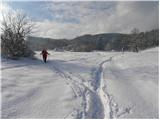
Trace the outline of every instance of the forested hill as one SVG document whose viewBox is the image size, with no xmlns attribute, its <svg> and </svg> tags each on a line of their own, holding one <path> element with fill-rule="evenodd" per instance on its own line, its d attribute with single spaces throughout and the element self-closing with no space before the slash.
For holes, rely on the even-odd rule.
<svg viewBox="0 0 160 120">
<path fill-rule="evenodd" d="M 145 49 L 157 46 L 159 45 L 159 30 L 157 29 L 155 30 L 148 31 L 146 32 L 142 32 L 133 34 L 128 34 L 110 33 L 101 34 L 91 35 L 85 35 L 77 37 L 73 39 L 53 39 L 49 38 L 33 37 L 28 37 L 27 42 L 29 46 L 32 50 L 41 50 L 44 48 L 50 49 L 65 50 L 81 52 L 85 51 L 88 52 L 95 50 L 103 50 L 108 51 L 112 50 L 121 51 L 123 47 L 124 50 L 134 51 L 135 46 L 142 50 Z"/>
</svg>

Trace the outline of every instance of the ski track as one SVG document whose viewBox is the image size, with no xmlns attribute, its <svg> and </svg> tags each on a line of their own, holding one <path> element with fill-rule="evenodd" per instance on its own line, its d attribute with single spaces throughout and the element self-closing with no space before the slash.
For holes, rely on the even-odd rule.
<svg viewBox="0 0 160 120">
<path fill-rule="evenodd" d="M 63 61 L 52 61 L 47 64 L 43 65 L 43 67 L 45 67 L 55 73 L 63 79 L 66 85 L 68 85 L 73 93 L 75 99 L 80 98 L 81 100 L 80 107 L 71 109 L 70 111 L 63 116 L 63 119 L 73 118 L 82 119 L 108 119 L 119 118 L 124 115 L 131 113 L 134 106 L 129 106 L 123 107 L 125 106 L 119 106 L 115 101 L 113 96 L 107 92 L 107 80 L 104 75 L 105 73 L 105 67 L 106 69 L 108 64 L 114 64 L 110 62 L 113 62 L 115 57 L 122 57 L 125 55 L 114 54 L 113 56 L 109 57 L 103 56 L 103 54 L 101 54 L 102 56 L 100 57 L 105 57 L 108 59 L 106 59 L 99 63 L 96 67 L 91 69 L 91 73 L 89 73 L 91 76 L 91 80 L 85 80 L 80 73 L 72 72 L 69 70 L 63 69 L 63 65 L 59 64 L 59 63 L 63 62 L 67 62 L 83 60 L 88 61 L 86 60 L 91 58 L 89 57 L 83 58 L 77 59 L 79 58 Z M 23 96 L 18 98 L 14 100 L 10 103 L 5 105 L 6 104 L 2 105 L 8 108 L 14 104 L 14 106 L 15 106 L 21 102 L 26 100 L 33 96 L 36 92 L 42 90 L 40 89 L 42 88 L 38 87 L 34 89 L 33 89 Z M 27 66 L 29 64 L 20 64 L 18 65 L 16 64 L 12 66 L 7 66 L 1 69 L 4 70 L 18 68 Z M 15 115 L 14 110 L 11 114 Z"/>
<path fill-rule="evenodd" d="M 98 68 L 97 75 L 96 73 L 98 79 L 97 80 L 99 86 L 95 86 L 97 87 L 97 90 L 99 97 L 101 100 L 103 106 L 104 112 L 103 110 L 104 114 L 104 117 L 102 118 L 109 119 L 107 118 L 112 119 L 117 118 L 123 115 L 128 114 L 131 112 L 132 108 L 133 107 L 128 107 L 122 110 L 121 111 L 118 105 L 114 100 L 112 95 L 111 95 L 106 91 L 107 85 L 104 84 L 104 81 L 106 81 L 104 78 L 104 70 L 107 66 L 106 64 L 110 62 L 116 57 L 116 58 L 119 57 L 123 57 L 120 55 L 115 55 L 113 56 L 108 59 L 104 61 L 99 65 L 99 70 Z"/>
<path fill-rule="evenodd" d="M 108 119 L 119 118 L 119 117 L 130 113 L 133 107 L 121 108 L 119 108 L 118 104 L 115 102 L 113 96 L 111 95 L 106 91 L 107 85 L 104 84 L 104 81 L 106 81 L 104 78 L 104 70 L 107 66 L 106 64 L 110 63 L 115 57 L 124 57 L 121 55 L 114 55 L 110 57 L 110 58 L 103 61 L 98 65 L 97 69 L 93 71 L 92 78 L 93 76 L 93 81 L 90 81 L 90 87 L 85 85 L 83 82 L 79 82 L 82 81 L 86 81 L 79 75 L 75 75 L 69 72 L 65 72 L 61 70 L 57 66 L 53 66 L 56 71 L 62 76 L 63 76 L 72 89 L 76 97 L 81 97 L 82 95 L 83 101 L 83 109 L 82 113 L 79 114 L 78 113 L 76 118 L 99 119 Z M 68 116 L 74 112 L 76 111 L 72 111 Z M 77 79 L 79 80 L 74 80 Z"/>
<path fill-rule="evenodd" d="M 98 119 L 109 118 L 113 118 L 112 104 L 111 97 L 105 90 L 104 92 L 104 79 L 103 74 L 105 66 L 106 63 L 111 62 L 113 57 L 116 57 L 114 56 L 113 56 L 109 58 L 105 60 L 104 60 L 97 65 L 96 69 L 94 68 L 91 73 L 91 76 L 92 80 L 87 81 L 87 84 L 84 83 L 85 79 L 79 74 L 75 74 L 62 68 L 61 64 L 57 64 L 56 61 L 49 62 L 51 63 L 49 64 L 44 65 L 53 72 L 54 72 L 60 76 L 71 89 L 73 92 L 75 99 L 77 98 L 81 98 L 82 99 L 81 106 L 80 108 L 75 108 L 64 116 L 63 118 L 65 119 L 73 117 L 75 118 L 82 119 Z M 2 70 L 10 69 L 12 68 L 23 67 L 27 66 L 26 64 L 22 64 L 20 65 L 16 65 L 9 67 L 3 68 Z M 67 62 L 79 60 L 80 59 L 72 59 L 74 60 L 64 61 L 62 62 Z M 25 100 L 19 99 L 19 101 L 23 101 Z M 33 94 L 29 95 L 32 96 L 32 95 Z M 7 105 L 10 106 L 10 104 Z"/>
<path fill-rule="evenodd" d="M 53 65 L 52 63 L 52 66 L 47 66 L 51 69 L 54 69 L 56 72 L 58 74 L 62 77 L 67 85 L 69 85 L 72 90 L 74 94 L 74 96 L 75 98 L 83 96 L 84 98 L 83 92 L 82 92 L 80 87 L 78 87 L 80 86 L 74 83 L 77 82 L 73 80 L 70 75 L 65 72 L 58 67 L 57 68 L 56 64 Z M 73 111 L 64 116 L 63 118 L 67 118 L 68 116 L 72 114 L 76 111 L 77 111 L 75 114 L 77 114 L 77 117 L 75 118 L 83 118 L 84 114 L 83 116 L 84 113 L 78 113 L 78 112 L 77 110 L 73 110 Z M 76 87 L 77 88 L 74 87 L 75 85 Z"/>
<path fill-rule="evenodd" d="M 103 87 L 103 70 L 105 66 L 105 62 L 106 63 L 111 61 L 113 56 L 108 59 L 103 61 L 99 64 L 98 68 L 95 73 L 95 77 L 93 81 L 90 82 L 92 88 L 93 86 L 93 89 L 92 89 L 85 85 L 82 81 L 84 81 L 82 77 L 79 75 L 75 75 L 70 72 L 67 72 L 61 69 L 58 65 L 53 63 L 52 66 L 48 66 L 49 68 L 50 69 L 55 70 L 57 74 L 59 74 L 64 80 L 67 85 L 69 85 L 73 92 L 75 98 L 80 97 L 83 99 L 81 104 L 83 105 L 83 110 L 74 110 L 66 115 L 65 114 L 64 118 L 68 118 L 70 115 L 75 113 L 77 117 L 75 118 L 91 118 L 95 119 L 100 118 L 98 119 L 108 118 L 112 118 L 111 111 L 110 112 L 111 107 L 110 102 L 110 98 L 109 94 L 104 92 Z M 79 80 L 76 80 L 77 79 Z M 75 112 L 76 111 L 78 112 Z"/>
</svg>

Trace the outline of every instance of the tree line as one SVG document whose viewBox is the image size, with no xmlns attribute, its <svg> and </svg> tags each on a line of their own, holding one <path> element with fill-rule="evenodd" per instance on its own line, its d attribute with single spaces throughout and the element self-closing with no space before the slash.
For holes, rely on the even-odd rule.
<svg viewBox="0 0 160 120">
<path fill-rule="evenodd" d="M 138 52 L 138 50 L 142 50 L 153 47 L 158 46 L 159 46 L 159 29 L 155 29 L 150 31 L 142 32 L 139 31 L 139 29 L 135 28 L 132 30 L 130 34 L 110 33 L 99 34 L 95 35 L 91 35 L 89 34 L 77 37 L 73 39 L 67 40 L 69 39 L 58 39 L 44 38 L 28 36 L 32 33 L 35 26 L 31 20 L 23 13 L 13 13 L 11 14 L 4 14 L 3 16 L 3 20 L 1 30 L 1 52 L 2 56 L 4 56 L 8 58 L 16 59 L 20 57 L 30 57 L 34 55 L 34 51 L 37 50 L 41 50 L 45 48 L 53 50 L 53 49 L 73 51 L 76 52 L 90 52 L 95 50 L 106 51 L 129 51 Z"/>
<path fill-rule="evenodd" d="M 86 35 L 80 36 L 70 40 L 62 39 L 52 39 L 48 38 L 32 37 L 30 36 L 28 39 L 28 44 L 32 50 L 40 50 L 44 48 L 47 48 L 52 50 L 54 49 L 58 49 L 70 51 L 79 52 L 90 52 L 95 50 L 106 51 L 113 51 L 111 50 L 118 51 L 131 51 L 135 52 L 138 50 L 143 50 L 149 48 L 154 47 L 159 45 L 159 30 L 157 29 L 153 30 L 144 32 L 138 32 L 136 33 L 132 32 L 129 34 L 110 33 L 93 35 Z"/>
</svg>

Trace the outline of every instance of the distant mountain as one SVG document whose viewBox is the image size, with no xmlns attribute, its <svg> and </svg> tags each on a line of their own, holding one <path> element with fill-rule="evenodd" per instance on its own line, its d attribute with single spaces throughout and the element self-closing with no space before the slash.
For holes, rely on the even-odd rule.
<svg viewBox="0 0 160 120">
<path fill-rule="evenodd" d="M 130 50 L 134 51 L 135 46 L 136 46 L 140 49 L 144 49 L 156 46 L 160 45 L 159 44 L 159 30 L 157 29 L 158 30 L 154 30 L 146 32 L 142 32 L 138 34 L 128 34 L 112 33 L 108 33 L 92 35 L 89 34 L 77 37 L 73 39 L 67 40 L 69 39 L 53 39 L 49 38 L 33 37 L 32 36 L 28 37 L 27 42 L 28 46 L 33 50 L 42 50 L 43 48 L 52 49 L 61 49 L 65 50 L 81 52 L 85 51 L 87 52 L 95 50 L 103 50 L 107 51 L 114 50 L 119 51 L 123 48 L 125 50 Z"/>
<path fill-rule="evenodd" d="M 29 47 L 33 50 L 41 50 L 45 48 L 49 49 L 62 48 L 63 48 L 63 47 L 68 45 L 68 40 L 64 39 L 55 39 L 47 38 L 37 37 L 29 36 L 27 39 L 27 43 Z"/>
</svg>

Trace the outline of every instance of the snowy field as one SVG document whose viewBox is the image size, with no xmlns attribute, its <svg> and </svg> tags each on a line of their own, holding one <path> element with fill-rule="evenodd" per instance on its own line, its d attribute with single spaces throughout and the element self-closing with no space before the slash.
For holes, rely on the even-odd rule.
<svg viewBox="0 0 160 120">
<path fill-rule="evenodd" d="M 159 84 L 158 75 L 158 48 L 154 48 L 137 53 L 127 52 L 123 54 L 119 52 L 91 52 L 87 53 L 83 52 L 59 52 L 49 51 L 50 55 L 46 64 L 42 62 L 42 61 L 38 51 L 35 57 L 38 59 L 30 60 L 32 59 L 10 60 L 2 59 L 2 109 L 2 118 L 159 118 L 158 88 L 159 90 L 158 82 Z"/>
</svg>

